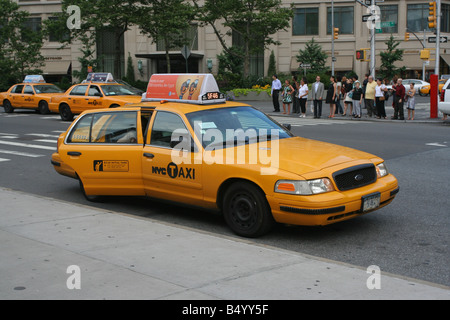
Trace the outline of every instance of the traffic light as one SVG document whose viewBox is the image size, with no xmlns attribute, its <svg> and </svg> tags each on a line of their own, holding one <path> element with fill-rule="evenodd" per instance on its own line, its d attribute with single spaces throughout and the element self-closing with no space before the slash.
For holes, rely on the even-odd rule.
<svg viewBox="0 0 450 320">
<path fill-rule="evenodd" d="M 333 33 L 333 35 L 334 39 L 338 39 L 339 33 L 339 28 L 334 28 Z"/>
<path fill-rule="evenodd" d="M 366 51 L 364 50 L 357 50 L 356 53 L 356 59 L 359 60 L 365 61 L 366 59 Z"/>
<path fill-rule="evenodd" d="M 436 3 L 434 0 L 433 2 L 429 2 L 429 9 L 428 26 L 431 30 L 432 29 L 436 28 L 436 22 L 437 18 L 436 9 Z"/>
<path fill-rule="evenodd" d="M 409 41 L 410 37 L 410 33 L 409 32 L 405 32 L 405 39 L 403 40 L 408 41 Z"/>
<path fill-rule="evenodd" d="M 428 49 L 422 49 L 424 50 L 420 50 L 420 59 L 427 60 L 431 59 L 430 58 L 430 50 Z"/>
</svg>

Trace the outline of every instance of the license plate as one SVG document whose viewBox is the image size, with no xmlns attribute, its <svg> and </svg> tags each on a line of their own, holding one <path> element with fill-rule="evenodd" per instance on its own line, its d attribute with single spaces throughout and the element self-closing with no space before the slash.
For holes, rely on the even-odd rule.
<svg viewBox="0 0 450 320">
<path fill-rule="evenodd" d="M 372 194 L 362 197 L 362 201 L 361 210 L 362 212 L 366 212 L 374 209 L 378 207 L 379 207 L 380 203 L 381 194 L 379 193 L 375 193 L 373 194 Z"/>
</svg>

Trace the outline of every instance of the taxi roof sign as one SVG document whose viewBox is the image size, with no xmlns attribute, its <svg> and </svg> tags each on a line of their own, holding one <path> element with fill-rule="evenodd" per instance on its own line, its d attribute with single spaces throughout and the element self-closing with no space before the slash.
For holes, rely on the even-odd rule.
<svg viewBox="0 0 450 320">
<path fill-rule="evenodd" d="M 224 94 L 220 92 L 216 80 L 212 74 L 155 74 L 150 78 L 146 93 L 143 94 L 142 101 L 159 101 L 163 100 L 168 101 L 189 103 L 196 104 L 210 104 L 223 103 L 225 102 L 225 98 Z"/>
<path fill-rule="evenodd" d="M 46 82 L 43 77 L 42 75 L 26 75 L 24 80 L 23 83 L 44 83 Z"/>
<path fill-rule="evenodd" d="M 103 83 L 110 82 L 115 82 L 115 81 L 111 73 L 89 73 L 87 77 L 83 82 L 105 82 Z"/>
</svg>

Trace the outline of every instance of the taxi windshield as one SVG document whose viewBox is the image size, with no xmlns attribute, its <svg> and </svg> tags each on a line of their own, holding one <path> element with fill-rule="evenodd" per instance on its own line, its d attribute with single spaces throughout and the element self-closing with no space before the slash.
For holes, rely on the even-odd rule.
<svg viewBox="0 0 450 320">
<path fill-rule="evenodd" d="M 136 95 L 124 86 L 122 85 L 103 85 L 102 87 L 103 93 L 104 91 L 105 96 L 113 96 L 132 95 Z"/>
<path fill-rule="evenodd" d="M 288 138 L 293 136 L 290 132 L 274 120 L 262 112 L 252 107 L 233 107 L 229 108 L 222 108 L 199 111 L 185 114 L 195 132 L 198 138 L 202 141 L 203 147 L 213 144 L 220 144 L 226 147 L 254 142 L 267 140 Z"/>
<path fill-rule="evenodd" d="M 61 93 L 64 91 L 54 85 L 35 85 L 34 87 L 36 94 L 45 93 Z"/>
</svg>

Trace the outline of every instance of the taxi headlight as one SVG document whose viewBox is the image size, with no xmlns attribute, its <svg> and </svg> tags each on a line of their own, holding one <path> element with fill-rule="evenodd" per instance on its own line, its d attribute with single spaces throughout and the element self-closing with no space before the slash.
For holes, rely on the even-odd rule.
<svg viewBox="0 0 450 320">
<path fill-rule="evenodd" d="M 380 178 L 385 176 L 388 175 L 388 171 L 386 166 L 384 162 L 379 164 L 376 167 L 377 177 Z"/>
<path fill-rule="evenodd" d="M 335 190 L 333 185 L 329 178 L 321 178 L 320 179 L 306 180 L 280 180 L 276 182 L 275 188 L 275 192 L 280 193 L 292 194 L 299 195 L 310 195 L 333 191 Z"/>
</svg>

